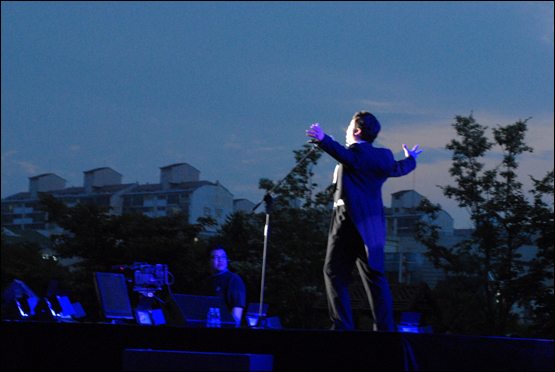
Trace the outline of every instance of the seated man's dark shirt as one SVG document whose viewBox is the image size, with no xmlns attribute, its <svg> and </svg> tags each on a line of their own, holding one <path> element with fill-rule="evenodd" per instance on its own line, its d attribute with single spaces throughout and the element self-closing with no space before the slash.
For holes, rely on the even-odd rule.
<svg viewBox="0 0 555 372">
<path fill-rule="evenodd" d="M 227 270 L 223 272 L 212 276 L 204 284 L 203 294 L 207 296 L 213 296 L 220 297 L 229 309 L 230 311 L 235 307 L 240 307 L 245 308 L 246 304 L 246 289 L 243 281 L 238 275 Z"/>
</svg>

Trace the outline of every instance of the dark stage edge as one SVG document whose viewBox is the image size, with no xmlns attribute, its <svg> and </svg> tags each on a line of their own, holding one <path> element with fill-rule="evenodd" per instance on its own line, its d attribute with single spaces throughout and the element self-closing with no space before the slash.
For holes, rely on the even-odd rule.
<svg viewBox="0 0 555 372">
<path fill-rule="evenodd" d="M 114 324 L 31 322 L 2 321 L 1 332 L 1 371 L 24 370 L 123 371 L 123 353 L 125 349 L 136 349 L 273 355 L 273 371 L 327 370 L 334 371 L 368 370 L 384 371 L 388 370 L 487 371 L 537 371 L 554 369 L 554 340 L 542 340 L 463 336 L 455 335 L 360 331 L 228 329 L 198 328 L 186 328 L 170 326 L 149 326 Z"/>
</svg>

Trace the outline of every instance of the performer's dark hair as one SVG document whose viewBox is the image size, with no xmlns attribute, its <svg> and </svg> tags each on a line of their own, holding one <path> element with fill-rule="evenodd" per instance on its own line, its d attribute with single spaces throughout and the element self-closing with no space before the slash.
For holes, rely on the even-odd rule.
<svg viewBox="0 0 555 372">
<path fill-rule="evenodd" d="M 377 136 L 381 128 L 379 121 L 375 117 L 374 115 L 369 112 L 365 111 L 360 111 L 355 113 L 353 117 L 355 128 L 361 128 L 361 133 L 360 138 L 364 141 L 372 143 Z"/>
</svg>

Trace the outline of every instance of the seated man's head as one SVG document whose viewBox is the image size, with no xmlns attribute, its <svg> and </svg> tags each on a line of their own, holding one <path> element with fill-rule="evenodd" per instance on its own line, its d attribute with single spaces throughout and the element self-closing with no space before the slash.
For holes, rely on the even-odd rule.
<svg viewBox="0 0 555 372">
<path fill-rule="evenodd" d="M 220 244 L 213 244 L 208 250 L 209 267 L 213 275 L 221 273 L 227 270 L 228 266 L 228 260 L 224 245 Z"/>
</svg>

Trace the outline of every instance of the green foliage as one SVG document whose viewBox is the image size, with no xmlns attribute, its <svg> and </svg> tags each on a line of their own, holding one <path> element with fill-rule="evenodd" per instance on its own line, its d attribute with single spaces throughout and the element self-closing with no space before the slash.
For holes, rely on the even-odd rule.
<svg viewBox="0 0 555 372">
<path fill-rule="evenodd" d="M 44 258 L 42 249 L 38 244 L 31 242 L 11 243 L 7 242 L 2 232 L 1 247 L 1 287 L 3 292 L 15 279 L 22 281 L 30 287 L 38 296 L 45 296 L 46 292 L 51 280 L 58 280 L 62 287 L 69 284 L 70 277 L 70 273 L 67 267 L 63 266 L 57 261 L 50 256 Z"/>
<path fill-rule="evenodd" d="M 493 130 L 495 142 L 490 142 L 485 135 L 487 127 L 480 126 L 471 115 L 467 117 L 456 116 L 454 127 L 461 141 L 454 139 L 446 147 L 453 152 L 453 163 L 450 172 L 457 186 L 440 186 L 447 197 L 455 199 L 461 207 L 467 208 L 475 229 L 471 239 L 464 240 L 451 247 L 438 245 L 439 236 L 438 227 L 433 223 L 437 217 L 438 208 L 425 199 L 418 208 L 429 216 L 429 221 L 419 223 L 415 238 L 428 247 L 427 255 L 437 267 L 443 267 L 450 275 L 449 282 L 452 287 L 458 282 L 463 292 L 460 299 L 452 298 L 452 313 L 464 312 L 469 300 L 461 298 L 471 293 L 472 301 L 480 306 L 473 306 L 474 310 L 484 320 L 471 325 L 451 324 L 450 328 L 476 334 L 476 324 L 481 324 L 478 334 L 504 336 L 510 333 L 515 326 L 515 306 L 534 304 L 537 312 L 535 322 L 539 324 L 549 318 L 553 325 L 553 290 L 546 287 L 546 280 L 553 278 L 553 170 L 541 181 L 534 180 L 533 201 L 528 200 L 523 192 L 521 183 L 517 182 L 517 156 L 533 150 L 524 143 L 527 119 Z M 486 170 L 480 161 L 495 144 L 503 150 L 503 161 L 493 169 Z M 538 253 L 532 261 L 526 263 L 522 258 L 522 247 L 538 246 Z M 551 331 L 543 336 L 553 337 L 553 326 Z M 544 200 L 551 195 L 551 205 Z M 453 321 L 462 322 L 459 317 Z M 452 296 L 442 296 L 443 300 Z M 539 337 L 537 332 L 532 336 Z"/>
<path fill-rule="evenodd" d="M 535 244 L 538 248 L 538 252 L 536 256 L 530 263 L 530 269 L 528 274 L 530 283 L 535 283 L 541 281 L 545 278 L 553 283 L 554 271 L 554 221 L 553 206 L 549 204 L 546 200 L 553 202 L 554 192 L 554 173 L 552 170 L 541 180 L 532 179 L 534 183 L 534 188 L 532 192 L 534 199 L 534 203 L 529 216 L 531 225 L 536 227 Z M 526 302 L 534 302 L 533 314 L 535 320 L 531 327 L 532 337 L 553 339 L 555 327 L 554 320 L 554 295 L 553 286 L 537 285 L 532 284 L 525 290 L 522 298 L 519 303 L 522 305 Z"/>
<path fill-rule="evenodd" d="M 73 258 L 77 261 L 72 265 L 73 277 L 71 288 L 75 294 L 72 300 L 81 302 L 87 313 L 91 314 L 92 320 L 98 320 L 99 309 L 95 292 L 93 277 L 94 272 L 113 272 L 112 267 L 119 265 L 131 265 L 136 262 L 154 264 L 168 264 L 168 271 L 174 276 L 173 293 L 193 293 L 197 290 L 202 277 L 206 272 L 206 261 L 204 255 L 204 245 L 199 236 L 206 226 L 214 225 L 214 220 L 204 219 L 193 225 L 189 224 L 185 215 L 179 214 L 166 217 L 151 218 L 141 214 L 129 214 L 119 215 L 111 214 L 109 208 L 91 204 L 78 204 L 70 208 L 66 207 L 62 202 L 45 193 L 41 198 L 42 207 L 48 214 L 50 223 L 54 222 L 66 232 L 53 237 L 53 248 L 61 258 Z M 139 294 L 130 294 L 132 304 L 139 300 Z"/>
</svg>

